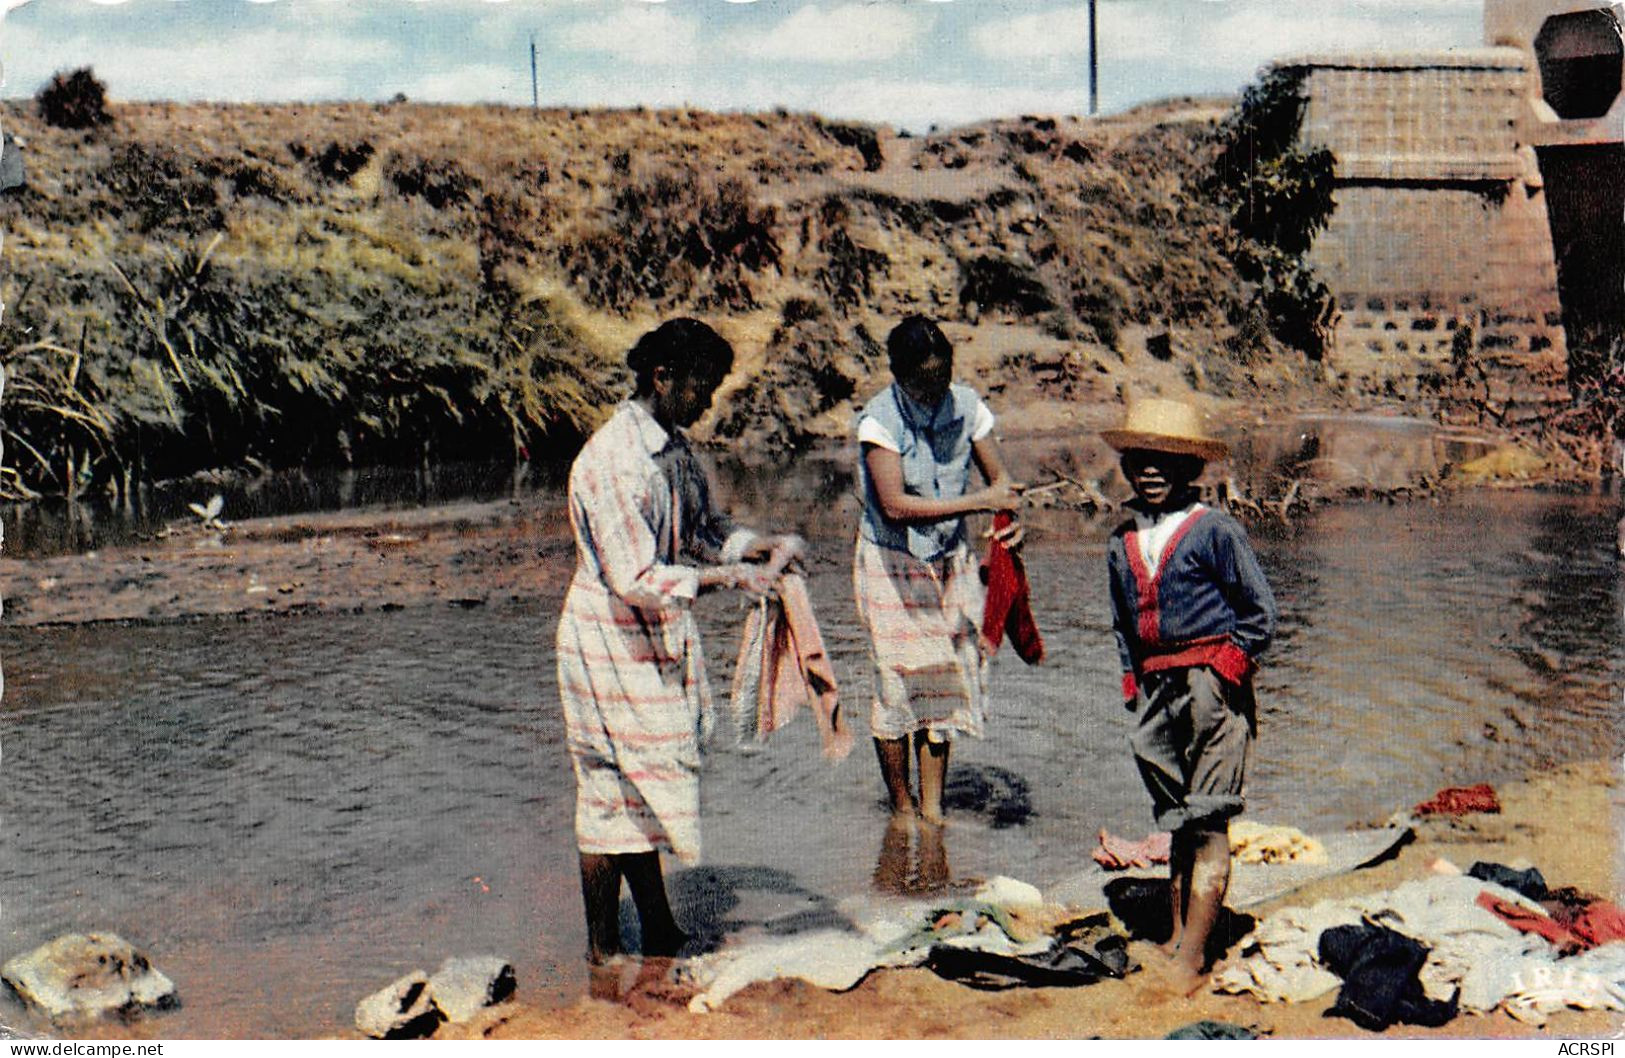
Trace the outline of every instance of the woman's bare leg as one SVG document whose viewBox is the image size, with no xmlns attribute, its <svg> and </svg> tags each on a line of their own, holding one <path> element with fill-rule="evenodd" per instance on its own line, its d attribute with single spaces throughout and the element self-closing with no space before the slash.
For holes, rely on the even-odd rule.
<svg viewBox="0 0 1625 1058">
<path fill-rule="evenodd" d="M 908 740 L 904 737 L 895 739 L 874 739 L 877 756 L 892 808 L 893 814 L 912 814 L 914 810 L 914 800 L 910 791 L 909 781 Z"/>
<path fill-rule="evenodd" d="M 945 779 L 948 764 L 951 742 L 946 741 L 934 742 L 929 739 L 928 731 L 916 732 L 915 743 L 918 765 L 920 792 L 920 802 L 919 809 L 921 818 L 931 823 L 940 824 L 944 817 L 942 804 Z"/>
<path fill-rule="evenodd" d="M 600 964 L 621 951 L 619 928 L 619 900 L 622 876 L 615 856 L 583 852 L 579 854 L 582 890 L 587 924 L 589 961 Z"/>
<path fill-rule="evenodd" d="M 626 879 L 639 915 L 642 938 L 641 950 L 644 956 L 674 956 L 689 938 L 677 925 L 669 905 L 658 852 L 620 854 L 616 858 Z"/>
</svg>

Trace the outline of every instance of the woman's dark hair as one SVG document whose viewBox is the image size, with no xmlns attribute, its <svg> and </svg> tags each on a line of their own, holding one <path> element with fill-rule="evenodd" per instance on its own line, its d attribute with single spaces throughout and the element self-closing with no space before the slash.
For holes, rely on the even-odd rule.
<svg viewBox="0 0 1625 1058">
<path fill-rule="evenodd" d="M 911 378 L 925 361 L 940 356 L 952 362 L 953 346 L 934 321 L 922 315 L 911 315 L 894 327 L 888 335 L 887 344 L 891 372 L 895 378 Z"/>
<path fill-rule="evenodd" d="M 720 383 L 733 367 L 734 354 L 731 345 L 707 324 L 693 318 L 675 318 L 667 321 L 643 335 L 627 354 L 627 365 L 635 376 L 635 396 L 647 398 L 653 391 L 653 375 L 656 367 L 664 367 L 678 378 L 705 378 Z"/>
</svg>

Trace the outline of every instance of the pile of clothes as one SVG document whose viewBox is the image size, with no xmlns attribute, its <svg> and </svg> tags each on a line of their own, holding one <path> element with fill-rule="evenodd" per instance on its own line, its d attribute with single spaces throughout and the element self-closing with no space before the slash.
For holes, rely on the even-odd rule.
<svg viewBox="0 0 1625 1058">
<path fill-rule="evenodd" d="M 1341 989 L 1331 1011 L 1375 1032 L 1395 1023 L 1438 1025 L 1462 1012 L 1483 1013 L 1499 1008 L 1527 1023 L 1541 1026 L 1550 1014 L 1562 1008 L 1625 1010 L 1625 914 L 1609 902 L 1568 889 L 1549 892 L 1539 872 L 1477 862 L 1466 874 L 1441 860 L 1434 875 L 1385 892 L 1281 910 L 1260 921 L 1242 944 L 1243 957 L 1214 978 L 1218 991 L 1252 995 L 1264 1001 L 1305 1001 Z"/>
<path fill-rule="evenodd" d="M 1121 924 L 1106 911 L 1083 912 L 1046 903 L 1038 889 L 1014 879 L 996 877 L 968 896 L 899 905 L 894 902 L 859 901 L 844 908 L 854 927 L 848 930 L 824 929 L 781 938 L 753 938 L 689 961 L 683 972 L 699 992 L 688 1005 L 691 1012 L 706 1013 L 752 982 L 794 977 L 837 992 L 856 986 L 872 969 L 922 965 L 947 978 L 978 988 L 1074 986 L 1122 976 L 1136 968 L 1128 958 L 1128 934 Z"/>
</svg>

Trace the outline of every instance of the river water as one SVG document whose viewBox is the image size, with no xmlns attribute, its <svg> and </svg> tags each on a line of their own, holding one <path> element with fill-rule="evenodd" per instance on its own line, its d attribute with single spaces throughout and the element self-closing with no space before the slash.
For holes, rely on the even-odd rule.
<svg viewBox="0 0 1625 1058">
<path fill-rule="evenodd" d="M 584 937 L 572 834 L 573 791 L 554 686 L 552 636 L 570 561 L 556 558 L 544 596 L 521 604 L 130 627 L 0 628 L 7 685 L 0 713 L 5 779 L 0 797 L 0 959 L 68 931 L 115 930 L 144 950 L 179 984 L 183 1008 L 109 1034 L 216 1037 L 349 1035 L 355 1001 L 398 976 L 454 955 L 501 954 L 516 965 L 522 995 L 534 1002 L 571 1002 L 585 988 Z M 1512 780 L 1544 765 L 1621 753 L 1621 579 L 1614 555 L 1615 500 L 1482 491 L 1437 502 L 1363 503 L 1325 508 L 1254 538 L 1282 605 L 1282 632 L 1259 679 L 1261 733 L 1250 781 L 1250 816 L 1316 831 L 1376 822 L 1447 784 Z M 1151 829 L 1148 805 L 1128 756 L 1103 574 L 1107 521 L 1068 511 L 1034 511 L 1026 556 L 1050 660 L 1028 669 L 1007 648 L 995 661 L 988 737 L 955 743 L 944 848 L 912 852 L 888 844 L 878 769 L 866 744 L 839 765 L 822 760 L 807 716 L 752 753 L 735 745 L 725 721 L 708 760 L 704 791 L 705 867 L 669 872 L 681 921 L 710 939 L 748 922 L 783 930 L 826 921 L 841 898 L 870 889 L 877 870 L 946 870 L 956 880 L 1000 873 L 1051 885 L 1084 866 L 1098 828 L 1138 837 Z M 809 536 L 811 592 L 860 734 L 865 731 L 868 678 L 850 590 L 851 478 L 835 463 L 810 462 L 790 474 L 728 478 L 738 510 Z M 742 611 L 738 601 L 716 596 L 699 607 L 722 719 Z M 0 1000 L 0 1022 L 44 1032 L 10 996 Z"/>
</svg>

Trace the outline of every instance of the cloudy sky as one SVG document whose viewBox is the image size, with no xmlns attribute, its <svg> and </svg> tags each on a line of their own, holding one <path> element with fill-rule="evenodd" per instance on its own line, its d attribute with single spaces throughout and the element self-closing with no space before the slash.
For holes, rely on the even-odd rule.
<svg viewBox="0 0 1625 1058">
<path fill-rule="evenodd" d="M 914 128 L 1020 113 L 1083 113 L 1088 107 L 1086 0 L 453 0 L 0 0 L 0 55 L 6 96 L 31 96 L 54 71 L 91 65 L 115 98 L 242 101 L 387 99 L 399 92 L 416 101 L 530 103 L 529 46 L 535 37 L 543 105 L 681 105 L 732 110 L 787 108 Z M 1330 51 L 1472 48 L 1481 42 L 1481 0 L 1098 0 L 1101 109 L 1106 113 L 1171 95 L 1234 92 L 1274 56 Z"/>
</svg>

